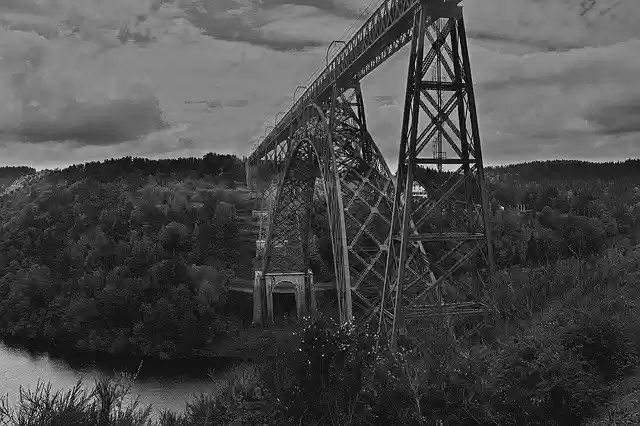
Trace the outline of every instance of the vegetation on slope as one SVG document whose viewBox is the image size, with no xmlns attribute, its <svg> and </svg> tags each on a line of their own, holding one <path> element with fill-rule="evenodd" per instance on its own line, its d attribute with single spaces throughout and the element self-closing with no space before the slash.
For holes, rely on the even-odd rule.
<svg viewBox="0 0 640 426">
<path fill-rule="evenodd" d="M 615 396 L 617 387 L 637 367 L 640 344 L 640 292 L 637 285 L 640 274 L 640 254 L 610 250 L 592 263 L 582 259 L 565 260 L 543 271 L 532 271 L 519 286 L 508 274 L 494 283 L 491 298 L 497 308 L 494 313 L 483 318 L 453 320 L 449 328 L 440 321 L 425 321 L 417 344 L 406 346 L 396 356 L 383 347 L 376 353 L 372 332 L 362 329 L 342 328 L 323 320 L 304 323 L 297 337 L 289 343 L 266 345 L 260 349 L 261 356 L 253 375 L 241 375 L 216 392 L 193 399 L 182 413 L 163 412 L 152 420 L 146 407 L 120 408 L 103 391 L 108 388 L 117 396 L 124 392 L 101 383 L 87 396 L 55 400 L 41 389 L 20 399 L 16 408 L 5 403 L 0 412 L 7 413 L 8 424 L 55 424 L 36 422 L 42 419 L 55 419 L 59 423 L 79 424 L 101 417 L 103 424 L 212 425 L 224 424 L 321 425 L 399 424 L 420 425 L 577 425 L 594 416 Z"/>
<path fill-rule="evenodd" d="M 640 244 L 640 161 L 630 160 L 620 163 L 592 163 L 569 161 L 536 162 L 488 169 L 487 174 L 493 217 L 493 231 L 496 260 L 500 268 L 544 265 L 557 259 L 580 255 L 585 256 L 599 253 L 605 248 L 615 246 L 629 247 Z M 523 214 L 514 209 L 519 205 L 529 211 Z"/>
<path fill-rule="evenodd" d="M 458 318 L 448 324 L 424 321 L 421 341 L 394 356 L 384 349 L 374 353 L 371 332 L 342 329 L 322 321 L 305 324 L 293 345 L 261 348 L 262 360 L 252 381 L 234 382 L 221 394 L 199 397 L 182 413 L 164 413 L 156 423 L 166 425 L 241 424 L 433 424 L 576 425 L 593 416 L 616 394 L 617 387 L 637 366 L 640 347 L 640 256 L 633 246 L 638 244 L 640 171 L 637 162 L 588 166 L 578 162 L 555 162 L 504 167 L 488 170 L 499 271 L 486 296 L 494 310 L 482 318 Z M 189 273 L 189 265 L 214 268 L 222 284 L 233 273 L 244 248 L 229 219 L 229 204 L 241 205 L 226 192 L 209 188 L 205 193 L 216 194 L 200 207 L 163 207 L 154 185 L 132 168 L 133 180 L 113 167 L 110 175 L 97 166 L 89 177 L 85 169 L 62 185 L 49 180 L 52 189 L 23 199 L 8 199 L 3 208 L 16 217 L 2 229 L 3 277 L 1 289 L 0 315 L 6 332 L 27 334 L 47 330 L 100 349 L 176 354 L 205 343 L 200 333 L 222 333 L 229 314 L 223 306 L 224 297 L 205 299 Z M 60 416 L 69 424 L 69 412 L 89 421 L 102 413 L 102 424 L 144 424 L 148 419 L 142 411 L 123 412 L 95 398 L 79 408 L 44 403 L 52 398 L 41 392 L 40 397 L 22 398 L 13 417 L 18 424 L 29 424 L 28 416 Z M 45 303 L 61 307 L 57 318 L 48 318 Z M 171 194 L 178 193 L 162 175 L 158 181 Z M 210 231 L 206 238 L 198 239 L 195 224 Z M 208 181 L 202 178 L 190 192 L 197 193 Z M 124 322 L 110 315 L 113 310 L 128 316 Z M 77 210 L 81 220 L 70 220 L 67 212 Z M 516 205 L 523 205 L 531 212 L 517 213 Z M 79 319 L 88 332 L 73 327 Z M 156 329 L 152 321 L 165 321 Z M 39 325 L 29 329 L 29 320 Z"/>
<path fill-rule="evenodd" d="M 204 158 L 155 161 L 127 158 L 72 167 L 52 173 L 44 181 L 23 189 L 20 194 L 4 197 L 2 208 L 3 225 L 0 229 L 0 332 L 6 335 L 49 342 L 62 347 L 75 347 L 82 350 L 166 357 L 192 354 L 193 350 L 205 347 L 226 331 L 233 318 L 225 310 L 226 285 L 240 270 L 250 268 L 254 242 L 242 236 L 237 211 L 251 210 L 251 204 L 237 193 L 224 188 L 243 176 L 241 163 L 236 157 L 209 155 Z"/>
<path fill-rule="evenodd" d="M 27 175 L 31 175 L 36 173 L 35 169 L 28 167 L 20 166 L 22 167 L 0 167 L 0 195 L 17 179 L 22 176 Z"/>
</svg>

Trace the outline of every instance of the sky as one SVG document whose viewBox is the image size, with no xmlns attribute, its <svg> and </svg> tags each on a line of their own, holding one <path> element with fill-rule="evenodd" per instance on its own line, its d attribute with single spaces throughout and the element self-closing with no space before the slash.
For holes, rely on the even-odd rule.
<svg viewBox="0 0 640 426">
<path fill-rule="evenodd" d="M 247 155 L 279 111 L 285 111 L 292 102 L 294 89 L 324 65 L 326 48 L 333 39 L 349 39 L 381 0 L 0 0 L 0 165 L 28 165 L 40 169 L 130 155 L 154 158 L 201 156 L 209 152 Z M 546 159 L 622 160 L 640 156 L 640 38 L 640 0 L 464 0 L 463 8 L 468 35 L 484 159 L 487 165 Z M 369 129 L 393 170 L 397 156 L 408 53 L 404 48 L 362 82 Z"/>
</svg>

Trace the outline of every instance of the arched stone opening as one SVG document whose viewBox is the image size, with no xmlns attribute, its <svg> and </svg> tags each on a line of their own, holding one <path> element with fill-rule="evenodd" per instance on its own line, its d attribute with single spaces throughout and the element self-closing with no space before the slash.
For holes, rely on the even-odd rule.
<svg viewBox="0 0 640 426">
<path fill-rule="evenodd" d="M 298 320 L 298 303 L 297 299 L 298 293 L 295 284 L 290 281 L 281 281 L 274 286 L 272 295 L 273 303 L 273 321 L 275 324 L 295 322 Z"/>
<path fill-rule="evenodd" d="M 262 309 L 263 305 L 262 288 L 266 290 L 264 296 L 266 308 L 266 315 L 267 325 L 273 324 L 277 317 L 283 313 L 283 308 L 286 313 L 296 321 L 301 321 L 304 316 L 308 314 L 315 315 L 316 309 L 313 273 L 309 269 L 307 272 L 269 273 L 263 277 L 260 271 L 256 271 L 254 283 L 254 324 L 262 324 Z"/>
</svg>

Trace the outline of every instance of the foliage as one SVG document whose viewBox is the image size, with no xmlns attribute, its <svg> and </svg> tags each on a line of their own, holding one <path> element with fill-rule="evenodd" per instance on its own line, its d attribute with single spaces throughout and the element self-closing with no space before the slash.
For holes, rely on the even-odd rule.
<svg viewBox="0 0 640 426">
<path fill-rule="evenodd" d="M 9 178 L 15 179 L 21 175 L 30 174 L 36 173 L 36 170 L 30 167 L 22 166 L 13 167 L 9 166 L 0 167 L 0 179 Z"/>
<path fill-rule="evenodd" d="M 331 327 L 329 322 L 322 320 L 305 323 L 300 332 L 300 343 L 298 349 L 290 352 L 280 351 L 266 358 L 262 370 L 262 375 L 265 385 L 278 405 L 286 421 L 299 422 L 306 424 L 347 424 L 352 416 L 362 416 L 364 408 L 360 400 L 360 392 L 368 375 L 374 364 L 374 341 L 369 333 L 349 327 Z M 281 364 L 283 360 L 282 354 L 286 357 L 284 374 Z M 277 371 L 272 364 L 275 361 L 279 363 Z"/>
<path fill-rule="evenodd" d="M 261 358 L 253 372 L 237 375 L 216 393 L 194 399 L 183 413 L 162 413 L 157 425 L 228 424 L 352 424 L 579 425 L 612 397 L 614 385 L 636 366 L 640 339 L 639 334 L 640 291 L 634 286 L 640 270 L 637 256 L 610 251 L 593 264 L 577 260 L 564 261 L 548 272 L 541 269 L 530 274 L 516 273 L 502 277 L 513 287 L 527 286 L 531 291 L 516 291 L 516 299 L 503 299 L 497 310 L 503 317 L 488 317 L 479 324 L 492 329 L 493 341 L 485 339 L 478 342 L 473 338 L 479 328 L 469 319 L 424 322 L 416 345 L 393 354 L 384 345 L 375 353 L 374 335 L 367 330 L 339 326 L 329 321 L 309 319 L 292 340 L 267 344 L 260 349 Z M 532 310 L 526 315 L 514 314 L 516 306 L 529 306 Z"/>
<path fill-rule="evenodd" d="M 16 406 L 11 407 L 6 397 L 0 399 L 0 425 L 4 426 L 67 425 L 78 426 L 91 424 L 100 426 L 107 425 L 143 425 L 150 421 L 151 407 L 141 407 L 137 398 L 126 404 L 125 399 L 130 393 L 134 377 L 123 375 L 116 379 L 109 379 L 105 378 L 96 380 L 94 387 L 91 391 L 82 386 L 80 379 L 74 387 L 67 391 L 53 391 L 50 384 L 38 383 L 35 390 L 21 388 Z"/>
<path fill-rule="evenodd" d="M 217 164 L 222 175 L 234 161 L 232 157 L 209 155 L 202 160 L 192 159 L 158 162 L 130 158 L 72 167 L 53 174 L 36 190 L 3 204 L 1 213 L 6 223 L 0 230 L 0 333 L 14 337 L 41 340 L 64 347 L 71 346 L 81 350 L 165 357 L 190 356 L 194 350 L 204 348 L 225 331 L 231 318 L 225 306 L 227 285 L 234 276 L 250 269 L 254 242 L 242 234 L 239 214 L 248 215 L 252 205 L 239 194 L 202 179 L 179 181 L 174 178 L 153 177 L 146 181 L 139 174 L 154 170 L 167 173 L 186 162 L 192 165 L 191 174 Z M 208 168 L 207 173 L 216 173 L 216 169 Z"/>
<path fill-rule="evenodd" d="M 611 397 L 613 387 L 637 365 L 640 346 L 639 259 L 629 246 L 640 242 L 640 168 L 636 160 L 623 163 L 598 165 L 578 162 L 552 162 L 494 168 L 487 171 L 492 206 L 492 231 L 499 271 L 486 295 L 494 310 L 483 318 L 460 318 L 448 322 L 424 321 L 420 344 L 392 355 L 385 347 L 375 354 L 372 333 L 321 321 L 305 322 L 295 341 L 262 348 L 259 369 L 252 378 L 232 381 L 221 392 L 192 401 L 184 413 L 163 413 L 159 423 L 169 425 L 240 423 L 287 424 L 495 424 L 580 424 Z M 250 270 L 253 242 L 243 237 L 239 218 L 253 208 L 237 192 L 220 188 L 242 178 L 242 167 L 235 157 L 210 155 L 202 159 L 184 159 L 156 162 L 131 158 L 89 164 L 58 171 L 20 197 L 6 198 L 1 210 L 6 223 L 0 230 L 0 329 L 7 334 L 69 344 L 81 349 L 138 354 L 184 355 L 209 344 L 228 328 L 231 307 L 225 306 L 227 285 L 232 278 Z M 36 395 L 20 399 L 18 415 L 51 416 L 63 413 L 68 424 L 101 411 L 90 397 L 77 391 L 65 399 L 38 389 Z M 314 208 L 315 271 L 330 266 L 332 253 L 324 204 L 319 201 Z M 142 424 L 123 416 L 120 424 Z M 529 212 L 517 212 L 516 205 L 524 205 Z M 422 180 L 436 182 L 430 174 Z"/>
<path fill-rule="evenodd" d="M 490 373 L 492 390 L 495 399 L 494 404 L 504 424 L 577 424 L 596 407 L 604 401 L 606 395 L 598 381 L 598 377 L 585 371 L 581 360 L 560 346 L 556 341 L 545 336 L 519 336 L 511 341 L 499 354 Z"/>
</svg>

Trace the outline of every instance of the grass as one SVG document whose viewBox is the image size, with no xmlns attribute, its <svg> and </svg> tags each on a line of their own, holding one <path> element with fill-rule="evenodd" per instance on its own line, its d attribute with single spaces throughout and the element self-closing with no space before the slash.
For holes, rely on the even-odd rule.
<svg viewBox="0 0 640 426">
<path fill-rule="evenodd" d="M 17 404 L 11 407 L 7 397 L 0 399 L 0 426 L 71 425 L 144 425 L 150 423 L 151 413 L 151 407 L 140 408 L 139 400 L 135 399 L 126 405 L 125 399 L 130 393 L 133 378 L 123 375 L 118 380 L 101 379 L 96 382 L 92 390 L 86 389 L 79 380 L 71 390 L 53 390 L 50 383 L 39 382 L 34 390 L 20 388 Z"/>
<path fill-rule="evenodd" d="M 636 372 L 636 374 L 621 382 L 616 391 L 616 395 L 611 402 L 602 407 L 601 411 L 597 417 L 587 422 L 586 426 L 611 426 L 634 425 L 640 424 L 640 373 Z"/>
</svg>

